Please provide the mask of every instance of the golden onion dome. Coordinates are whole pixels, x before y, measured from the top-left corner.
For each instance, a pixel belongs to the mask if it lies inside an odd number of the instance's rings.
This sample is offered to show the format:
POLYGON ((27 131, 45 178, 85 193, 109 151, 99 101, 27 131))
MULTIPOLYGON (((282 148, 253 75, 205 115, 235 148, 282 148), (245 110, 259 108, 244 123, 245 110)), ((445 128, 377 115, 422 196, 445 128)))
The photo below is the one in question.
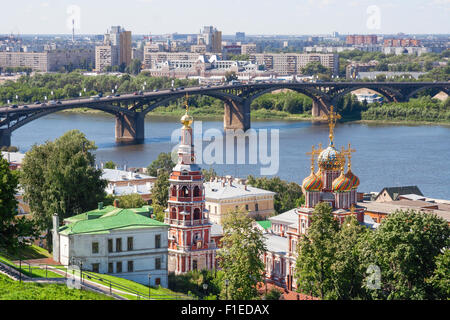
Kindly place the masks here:
POLYGON ((332 184, 332 188, 333 192, 347 192, 351 190, 353 186, 352 183, 352 182, 341 170, 341 172, 340 176, 333 180, 332 184))
POLYGON ((305 191, 318 191, 322 190, 323 187, 323 183, 319 176, 316 175, 312 170, 310 175, 303 180, 302 185, 305 191))
POLYGON ((339 170, 345 163, 345 157, 332 145, 334 144, 331 144, 319 154, 318 159, 319 168, 325 170, 339 170))
POLYGON ((356 189, 359 186, 360 182, 359 178, 354 174, 353 173, 350 168, 349 168, 346 174, 344 175, 351 181, 352 185, 352 189, 356 189))
POLYGON ((193 121, 192 115, 191 117, 186 111, 186 114, 185 114, 181 117, 180 122, 185 126, 183 127, 189 128, 193 121))

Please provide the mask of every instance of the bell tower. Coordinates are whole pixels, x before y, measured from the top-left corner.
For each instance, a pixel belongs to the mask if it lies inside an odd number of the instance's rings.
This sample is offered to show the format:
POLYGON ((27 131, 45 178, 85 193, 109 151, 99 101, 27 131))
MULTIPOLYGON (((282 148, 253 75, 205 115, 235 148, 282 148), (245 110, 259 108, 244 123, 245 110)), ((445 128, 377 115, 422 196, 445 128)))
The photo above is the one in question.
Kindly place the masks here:
POLYGON ((186 112, 181 119, 182 126, 181 131, 181 141, 178 150, 178 160, 170 175, 169 180, 170 185, 169 192, 168 209, 166 210, 165 223, 170 225, 169 234, 169 258, 168 271, 177 274, 185 273, 192 270, 211 269, 215 268, 215 261, 216 245, 210 241, 211 233, 211 224, 209 221, 209 215, 205 208, 205 193, 203 183, 204 179, 200 168, 195 162, 195 156, 191 124, 193 123, 193 119, 188 112, 188 98, 186 95, 186 112))

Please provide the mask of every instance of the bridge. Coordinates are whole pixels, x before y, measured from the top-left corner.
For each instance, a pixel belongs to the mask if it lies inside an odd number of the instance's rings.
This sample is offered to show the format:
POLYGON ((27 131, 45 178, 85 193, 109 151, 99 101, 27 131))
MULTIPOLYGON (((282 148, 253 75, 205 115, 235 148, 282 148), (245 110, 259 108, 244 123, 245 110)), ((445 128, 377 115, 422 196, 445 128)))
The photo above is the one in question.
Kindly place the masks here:
POLYGON ((11 132, 32 121, 53 113, 69 109, 80 108, 89 108, 109 113, 115 116, 115 135, 116 141, 139 142, 144 139, 144 119, 146 115, 157 107, 165 105, 174 100, 182 98, 185 94, 194 95, 204 95, 219 99, 224 102, 224 129, 241 129, 245 131, 250 128, 250 106, 253 100, 264 94, 281 89, 289 89, 304 94, 313 100, 312 112, 313 118, 328 114, 329 106, 336 103, 340 97, 354 90, 362 88, 372 89, 385 97, 388 102, 401 102, 406 101, 421 91, 427 89, 438 90, 450 94, 450 82, 291 82, 287 83, 269 82, 270 83, 229 84, 213 86, 201 86, 173 89, 166 89, 138 94, 130 93, 93 99, 88 97, 63 100, 57 103, 34 104, 15 106, 0 107, 0 146, 11 146, 11 132))

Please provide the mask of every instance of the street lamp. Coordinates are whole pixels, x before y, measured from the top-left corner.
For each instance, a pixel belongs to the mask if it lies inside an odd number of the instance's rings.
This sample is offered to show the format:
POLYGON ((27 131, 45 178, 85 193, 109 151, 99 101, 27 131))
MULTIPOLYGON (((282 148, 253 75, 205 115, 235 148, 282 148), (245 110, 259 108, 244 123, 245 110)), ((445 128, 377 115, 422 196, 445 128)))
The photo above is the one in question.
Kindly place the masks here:
POLYGON ((226 300, 228 300, 228 292, 229 280, 227 279, 225 279, 226 293, 226 300))
POLYGON ((151 275, 149 272, 148 276, 149 284, 149 298, 150 300, 151 292, 151 275))

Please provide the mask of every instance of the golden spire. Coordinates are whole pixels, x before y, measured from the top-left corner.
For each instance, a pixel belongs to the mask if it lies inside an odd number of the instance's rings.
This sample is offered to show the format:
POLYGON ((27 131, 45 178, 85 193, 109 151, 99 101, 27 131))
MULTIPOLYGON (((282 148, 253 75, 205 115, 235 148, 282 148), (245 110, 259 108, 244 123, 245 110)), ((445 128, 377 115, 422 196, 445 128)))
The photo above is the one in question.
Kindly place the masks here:
POLYGON ((334 135, 334 128, 337 121, 337 120, 341 119, 341 116, 337 113, 334 112, 334 108, 331 104, 330 109, 330 111, 328 115, 324 116, 328 120, 329 126, 329 131, 330 145, 333 145, 334 135))
POLYGON ((186 114, 188 114, 189 109, 188 100, 189 98, 188 93, 186 93, 185 98, 185 104, 186 110, 186 114))
POLYGON ((193 119, 188 113, 189 109, 188 100, 188 94, 186 93, 185 103, 186 111, 185 116, 184 114, 180 120, 183 125, 184 128, 189 128, 193 121, 193 119))

